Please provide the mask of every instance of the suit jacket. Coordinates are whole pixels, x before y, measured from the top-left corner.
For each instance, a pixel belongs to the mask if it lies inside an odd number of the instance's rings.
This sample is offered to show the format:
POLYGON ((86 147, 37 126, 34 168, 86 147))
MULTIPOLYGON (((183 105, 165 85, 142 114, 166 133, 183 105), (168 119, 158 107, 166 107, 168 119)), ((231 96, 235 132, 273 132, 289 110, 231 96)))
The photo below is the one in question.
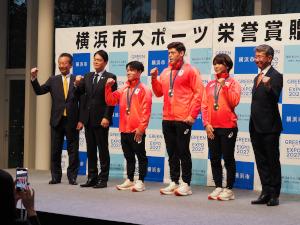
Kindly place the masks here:
POLYGON ((42 85, 40 85, 37 79, 31 81, 34 90, 37 95, 42 95, 50 92, 52 100, 51 112, 50 125, 56 127, 59 123, 63 114, 65 107, 66 109, 68 119, 68 123, 72 128, 76 126, 78 122, 79 118, 79 95, 74 94, 74 86, 75 76, 71 75, 69 85, 67 99, 65 99, 63 86, 62 75, 55 75, 57 76, 52 76, 42 85))
POLYGON ((250 122, 249 126, 250 132, 254 130, 259 133, 280 133, 282 130, 282 124, 280 115, 278 107, 278 103, 280 95, 282 90, 283 84, 283 75, 276 70, 272 66, 264 76, 270 77, 270 82, 271 88, 267 89, 262 82, 256 87, 258 76, 255 77, 254 81, 254 85, 252 91, 252 98, 251 107, 250 122))
MULTIPOLYGON (((112 115, 114 111, 114 106, 108 106, 105 101, 105 85, 108 78, 113 78, 116 82, 116 76, 113 74, 105 71, 100 78, 95 88, 93 90, 93 84, 94 72, 87 73, 84 77, 76 91, 83 95, 83 101, 82 106, 80 109, 80 121, 86 125, 90 124, 94 127, 99 127, 103 118, 109 119, 111 126, 112 122, 112 115)), ((117 82, 112 86, 112 91, 117 89, 117 82)))

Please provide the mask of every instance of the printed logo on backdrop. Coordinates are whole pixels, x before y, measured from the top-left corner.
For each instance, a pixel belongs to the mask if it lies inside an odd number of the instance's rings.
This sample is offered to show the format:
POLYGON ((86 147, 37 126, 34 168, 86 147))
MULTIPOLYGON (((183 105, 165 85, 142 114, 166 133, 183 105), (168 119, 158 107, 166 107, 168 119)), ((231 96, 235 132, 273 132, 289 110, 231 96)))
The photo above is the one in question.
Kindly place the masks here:
POLYGON ((198 158, 207 159, 208 155, 207 139, 206 132, 202 131, 192 131, 191 137, 190 140, 190 146, 189 144, 191 154, 193 158, 198 158))
POLYGON ((158 69, 159 75, 164 69, 164 68, 168 67, 168 52, 167 50, 163 50, 161 51, 149 51, 148 58, 148 76, 150 76, 150 73, 151 69, 157 67, 158 69))
POLYGON ((89 72, 90 72, 90 53, 74 53, 73 56, 73 74, 76 75, 84 75, 89 72))
POLYGON ((119 154, 123 154, 121 143, 121 138, 120 133, 118 128, 110 128, 108 142, 109 140, 109 149, 110 153, 119 154))
POLYGON ((126 76, 126 65, 128 62, 128 52, 110 52, 109 55, 109 72, 110 72, 114 74, 118 77, 119 76, 126 76))
POLYGON ((251 190, 253 189, 254 175, 254 163, 252 162, 248 162, 236 161, 236 178, 234 186, 236 188, 246 189, 251 190))
POLYGON ((124 177, 126 172, 125 171, 125 160, 123 154, 111 154, 110 152, 110 166, 109 177, 116 178, 122 178, 124 177))
POLYGON ((289 45, 284 47, 284 72, 285 74, 290 73, 300 73, 300 68, 299 63, 300 65, 300 45, 289 45))
MULTIPOLYGON (((128 52, 128 56, 129 62, 132 61, 137 61, 141 62, 144 66, 144 71, 141 76, 141 82, 147 85, 148 81, 147 82, 148 74, 147 76, 148 72, 148 52, 146 51, 144 52, 128 52)), ((150 82, 149 84, 151 84, 150 82)))
POLYGON ((281 73, 283 72, 283 68, 284 60, 283 61, 284 47, 282 46, 276 46, 272 45, 272 46, 274 50, 274 56, 271 64, 272 64, 273 67, 281 73))
POLYGON ((61 161, 62 173, 65 173, 63 174, 67 173, 67 169, 69 162, 68 154, 67 150, 63 149, 61 157, 61 161))
POLYGON ((197 68, 200 72, 202 74, 210 74, 211 68, 212 53, 212 49, 210 48, 202 48, 197 49, 191 49, 190 54, 190 64, 197 68))
POLYGON ((281 133, 288 134, 300 134, 300 109, 299 105, 287 104, 282 104, 282 114, 283 132, 281 133))
POLYGON ((80 161, 78 174, 81 175, 86 175, 87 165, 87 152, 85 152, 79 151, 79 161, 80 161))
POLYGON ((195 121, 195 122, 192 127, 192 130, 204 130, 203 124, 202 121, 202 115, 201 113, 199 114, 198 115, 195 121))
POLYGON ((151 129, 146 131, 146 139, 145 146, 147 154, 147 156, 159 156, 163 157, 165 154, 165 146, 164 137, 162 133, 162 130, 155 130, 151 129))
POLYGON ((241 74, 243 75, 237 75, 233 77, 240 83, 241 89, 241 95, 240 102, 245 103, 251 103, 252 97, 252 93, 253 83, 255 76, 256 75, 247 75, 241 74))
POLYGON ((163 106, 162 103, 155 103, 155 101, 152 105, 151 116, 149 123, 148 129, 157 129, 161 130, 162 128, 162 110, 163 106))
POLYGON ((192 179, 191 183, 193 184, 202 185, 207 185, 207 159, 192 159, 192 179))
POLYGON ((235 148, 235 159, 238 161, 245 161, 249 162, 254 161, 254 155, 251 142, 250 135, 248 132, 238 132, 235 148))
POLYGON ((282 183, 281 192, 285 193, 300 194, 300 166, 298 165, 283 165, 281 166, 282 174, 282 183))
POLYGON ((206 87, 206 86, 211 79, 211 74, 207 75, 205 75, 201 74, 201 70, 200 72, 202 81, 204 87, 206 87))
POLYGON ((257 74, 258 70, 258 69, 255 63, 254 62, 254 58, 255 54, 254 51, 254 47, 236 47, 235 50, 234 69, 235 74, 257 74))
POLYGON ((116 128, 120 127, 119 126, 119 115, 120 117, 119 113, 120 115, 119 110, 119 105, 116 105, 114 109, 114 111, 112 117, 112 123, 113 123, 111 127, 116 128))
POLYGON ((237 120, 238 126, 239 131, 249 131, 249 127, 250 109, 250 104, 245 103, 241 103, 236 107, 235 111, 238 117, 238 122, 237 120))
POLYGON ((284 162, 284 164, 289 164, 300 165, 300 135, 292 135, 282 134, 280 139, 281 141, 280 147, 281 151, 280 153, 281 161, 282 162, 284 162))
POLYGON ((145 180, 150 181, 155 181, 162 182, 164 177, 164 157, 158 157, 148 156, 148 163, 147 174, 145 178, 145 180))
POLYGON ((84 127, 81 131, 80 129, 79 136, 79 151, 81 151, 86 152, 87 150, 86 143, 85 134, 85 130, 84 127))
POLYGON ((284 82, 283 87, 283 102, 289 104, 300 104, 300 78, 298 74, 285 74, 283 77, 284 82))

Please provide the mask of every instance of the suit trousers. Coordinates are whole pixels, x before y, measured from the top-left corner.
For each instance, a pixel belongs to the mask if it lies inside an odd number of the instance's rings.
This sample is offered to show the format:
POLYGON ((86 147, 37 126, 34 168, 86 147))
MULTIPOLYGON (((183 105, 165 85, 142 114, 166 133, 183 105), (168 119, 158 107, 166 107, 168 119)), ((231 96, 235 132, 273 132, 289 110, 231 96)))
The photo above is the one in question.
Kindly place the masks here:
POLYGON ((108 140, 109 128, 104 128, 100 126, 95 127, 91 125, 89 125, 85 127, 85 134, 87 147, 88 165, 88 178, 93 179, 97 179, 106 182, 108 181, 110 165, 110 158, 108 146, 108 140), (99 152, 100 168, 100 172, 98 176, 98 169, 97 165, 98 159, 97 155, 98 156, 97 152, 99 152))
POLYGON ((191 126, 186 123, 179 121, 171 121, 163 120, 162 124, 163 132, 164 137, 169 158, 170 177, 173 182, 178 183, 180 176, 180 167, 181 165, 182 180, 190 185, 192 173, 192 164, 191 155, 189 147, 191 132, 191 126))
POLYGON ((67 169, 67 176, 69 180, 76 180, 78 172, 79 166, 79 154, 78 150, 79 144, 79 131, 75 127, 71 127, 68 123, 68 118, 63 116, 59 123, 56 127, 51 127, 51 170, 52 180, 60 181, 62 176, 61 159, 62 150, 63 148, 64 136, 66 136, 67 144, 67 148, 69 160, 69 165, 67 169))
POLYGON ((262 188, 262 193, 265 194, 270 195, 274 197, 279 197, 280 193, 281 185, 281 167, 280 160, 279 141, 280 133, 259 133, 254 130, 250 131, 250 136, 255 156, 257 168, 260 177, 262 188))
POLYGON ((233 186, 235 181, 236 165, 234 155, 235 144, 238 130, 237 128, 214 128, 214 139, 208 139, 208 143, 211 166, 213 177, 216 187, 222 187, 222 181, 223 177, 222 176, 223 174, 221 160, 223 155, 223 157, 227 174, 227 178, 226 187, 230 189, 234 187, 233 186))
POLYGON ((134 139, 134 137, 135 133, 121 133, 121 143, 125 159, 126 159, 127 165, 127 173, 128 179, 132 181, 134 180, 134 176, 136 160, 135 155, 136 155, 138 159, 139 171, 139 180, 145 181, 144 180, 144 179, 147 173, 148 160, 146 155, 145 144, 145 136, 147 135, 143 135, 141 143, 137 143, 134 139))

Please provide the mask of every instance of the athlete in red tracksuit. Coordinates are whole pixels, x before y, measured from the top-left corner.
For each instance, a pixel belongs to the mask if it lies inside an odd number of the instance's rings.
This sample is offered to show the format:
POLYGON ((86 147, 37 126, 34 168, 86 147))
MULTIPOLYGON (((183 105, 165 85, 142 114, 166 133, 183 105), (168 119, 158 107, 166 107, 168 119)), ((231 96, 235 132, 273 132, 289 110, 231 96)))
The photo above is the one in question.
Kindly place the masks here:
POLYGON ((216 79, 209 82, 206 87, 203 96, 201 109, 202 111, 202 120, 207 133, 210 158, 213 177, 216 187, 216 188, 212 193, 208 195, 208 199, 233 200, 234 196, 232 189, 235 179, 236 168, 234 154, 235 144, 238 130, 237 125, 237 116, 234 111, 235 107, 239 104, 241 91, 240 84, 234 78, 229 76, 229 72, 233 66, 233 62, 229 56, 225 54, 219 54, 214 58, 213 63, 216 74, 216 79), (227 173, 227 183, 226 188, 222 189, 222 166, 221 162, 222 154, 224 160, 227 173))
POLYGON ((127 163, 127 173, 128 179, 126 179, 124 183, 117 185, 117 190, 125 190, 130 189, 137 192, 145 190, 144 179, 147 172, 147 164, 148 162, 145 149, 145 131, 149 122, 151 112, 152 98, 152 94, 149 88, 140 81, 141 74, 144 70, 144 67, 142 63, 137 61, 131 61, 126 66, 128 80, 123 87, 113 92, 112 93, 111 87, 114 83, 114 79, 108 79, 105 88, 105 99, 107 104, 112 106, 115 105, 120 104, 120 120, 119 129, 121 133, 121 144, 127 163), (139 179, 134 184, 135 159, 135 155, 137 156, 139 165, 139 179))
POLYGON ((163 70, 159 77, 157 68, 153 68, 150 73, 152 77, 152 87, 154 94, 158 97, 164 97, 162 127, 167 150, 169 158, 170 173, 171 183, 167 187, 160 189, 161 194, 165 194, 188 195, 192 194, 190 186, 192 171, 192 166, 191 155, 189 147, 191 132, 191 128, 200 111, 203 91, 203 86, 199 72, 189 64, 183 62, 183 58, 186 50, 184 45, 180 42, 173 42, 168 45, 169 62, 169 67, 163 70), (180 174, 180 165, 182 172, 182 179, 183 181, 178 188, 180 174))

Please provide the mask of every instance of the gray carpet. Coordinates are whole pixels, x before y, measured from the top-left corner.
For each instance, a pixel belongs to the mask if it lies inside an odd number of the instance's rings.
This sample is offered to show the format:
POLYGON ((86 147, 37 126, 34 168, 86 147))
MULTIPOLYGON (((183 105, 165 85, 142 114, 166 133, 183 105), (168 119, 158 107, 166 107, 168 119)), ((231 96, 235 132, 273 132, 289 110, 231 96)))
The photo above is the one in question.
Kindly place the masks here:
MULTIPOLYGON (((160 195, 159 190, 165 184, 154 182, 146 182, 147 191, 140 193, 133 193, 129 191, 120 191, 116 190, 115 185, 123 181, 116 179, 110 180, 106 189, 81 188, 79 186, 73 186, 69 185, 65 176, 64 176, 61 184, 53 185, 49 185, 50 171, 30 171, 30 180, 31 186, 36 190, 36 210, 41 211, 106 220, 119 221, 139 224, 156 225, 160 224, 185 225, 194 224, 213 225, 290 225, 300 224, 300 195, 281 195, 279 207, 268 207, 264 205, 255 206, 250 204, 251 200, 256 199, 259 193, 251 191, 235 189, 236 200, 225 202, 207 200, 207 194, 214 189, 210 187, 196 186, 192 186, 193 195, 185 197, 169 196, 164 196, 160 195)), ((85 176, 78 176, 78 182, 83 184, 86 180, 85 176)), ((14 177, 15 173, 14 170, 8 170, 14 177)))

